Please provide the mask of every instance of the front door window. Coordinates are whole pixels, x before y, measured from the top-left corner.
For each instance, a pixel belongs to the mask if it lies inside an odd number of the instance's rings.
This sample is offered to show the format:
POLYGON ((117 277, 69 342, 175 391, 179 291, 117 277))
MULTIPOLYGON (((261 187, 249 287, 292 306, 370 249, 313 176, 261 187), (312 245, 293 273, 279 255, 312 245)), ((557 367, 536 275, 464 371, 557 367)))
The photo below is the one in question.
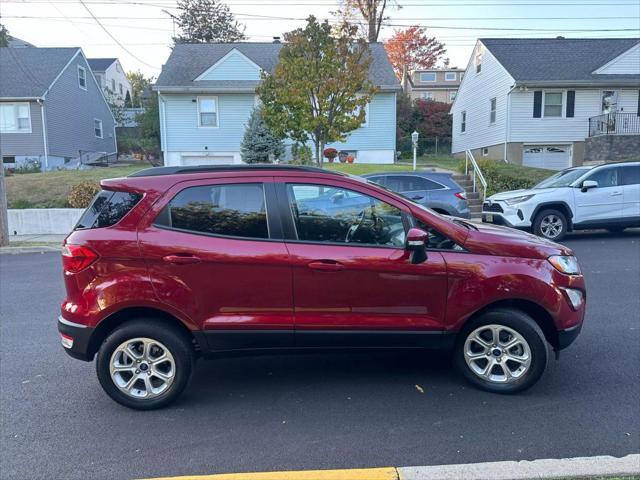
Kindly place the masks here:
POLYGON ((618 92, 611 90, 606 90, 602 92, 602 114, 611 114, 617 112, 618 92))

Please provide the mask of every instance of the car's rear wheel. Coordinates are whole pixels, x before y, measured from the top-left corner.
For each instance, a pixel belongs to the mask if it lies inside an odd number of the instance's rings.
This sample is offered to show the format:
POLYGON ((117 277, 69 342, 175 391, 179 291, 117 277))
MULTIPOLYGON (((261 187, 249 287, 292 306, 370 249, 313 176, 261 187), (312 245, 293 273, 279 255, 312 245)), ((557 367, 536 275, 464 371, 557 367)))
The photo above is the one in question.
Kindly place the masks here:
POLYGON ((102 387, 109 396, 118 403, 133 409, 148 410, 164 407, 177 399, 189 382, 194 363, 194 354, 188 337, 183 331, 164 322, 138 319, 124 324, 109 335, 99 349, 96 361, 97 374, 102 387))
POLYGON ((565 215, 561 211, 553 209, 542 210, 535 218, 533 225, 533 232, 537 235, 553 241, 560 241, 565 235, 568 228, 568 223, 565 215))
POLYGON ((466 379, 476 386, 488 391, 500 393, 514 393, 527 389, 537 382, 546 368, 548 357, 548 350, 544 335, 540 328, 531 317, 517 309, 500 309, 486 312, 469 323, 461 332, 458 338, 455 351, 455 363, 466 379))

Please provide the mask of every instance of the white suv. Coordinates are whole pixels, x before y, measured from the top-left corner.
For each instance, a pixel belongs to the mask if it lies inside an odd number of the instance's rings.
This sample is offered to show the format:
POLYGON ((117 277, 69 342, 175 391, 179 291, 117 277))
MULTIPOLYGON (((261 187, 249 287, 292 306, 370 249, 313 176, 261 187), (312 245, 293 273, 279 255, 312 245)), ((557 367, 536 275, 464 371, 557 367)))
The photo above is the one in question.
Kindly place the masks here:
POLYGON ((499 224, 529 230, 538 235, 555 241, 559 240, 569 231, 581 229, 602 228, 617 232, 629 227, 640 226, 640 161, 570 168, 556 173, 530 189, 504 192, 488 197, 483 204, 482 215, 483 222, 499 224))

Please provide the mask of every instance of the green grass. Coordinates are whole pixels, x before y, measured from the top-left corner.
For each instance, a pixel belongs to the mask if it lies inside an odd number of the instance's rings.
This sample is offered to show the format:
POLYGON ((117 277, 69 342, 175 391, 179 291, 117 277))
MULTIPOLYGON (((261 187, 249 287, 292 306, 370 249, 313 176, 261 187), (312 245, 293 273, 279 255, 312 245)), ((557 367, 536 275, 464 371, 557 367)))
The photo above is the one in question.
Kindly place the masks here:
POLYGON ((121 177, 149 166, 147 165, 141 166, 131 166, 100 168, 95 168, 87 170, 73 170, 26 174, 7 176, 5 180, 9 208, 63 208, 68 207, 67 197, 71 187, 79 182, 92 180, 97 182, 103 179, 121 177))

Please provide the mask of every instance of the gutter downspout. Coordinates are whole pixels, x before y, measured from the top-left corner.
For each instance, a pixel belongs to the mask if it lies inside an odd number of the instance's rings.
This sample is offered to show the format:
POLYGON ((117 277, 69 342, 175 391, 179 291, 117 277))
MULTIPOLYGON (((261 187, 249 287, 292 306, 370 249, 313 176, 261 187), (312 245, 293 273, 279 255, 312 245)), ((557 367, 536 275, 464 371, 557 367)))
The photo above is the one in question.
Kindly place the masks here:
POLYGON ((44 153, 45 165, 45 171, 49 170, 48 169, 48 146, 46 128, 45 107, 43 98, 37 99, 37 103, 41 106, 41 118, 42 122, 43 140, 44 153))
POLYGON ((167 147, 166 124, 166 111, 165 102, 162 96, 160 91, 158 91, 158 100, 160 104, 161 136, 161 148, 163 155, 163 164, 167 165, 168 156, 167 155, 167 147))
POLYGON ((503 154, 503 160, 505 163, 509 163, 508 160, 507 151, 508 143, 510 139, 510 121, 511 99, 511 93, 516 87, 515 83, 510 89, 507 94, 507 102, 506 109, 507 107, 505 126, 505 138, 503 154))

